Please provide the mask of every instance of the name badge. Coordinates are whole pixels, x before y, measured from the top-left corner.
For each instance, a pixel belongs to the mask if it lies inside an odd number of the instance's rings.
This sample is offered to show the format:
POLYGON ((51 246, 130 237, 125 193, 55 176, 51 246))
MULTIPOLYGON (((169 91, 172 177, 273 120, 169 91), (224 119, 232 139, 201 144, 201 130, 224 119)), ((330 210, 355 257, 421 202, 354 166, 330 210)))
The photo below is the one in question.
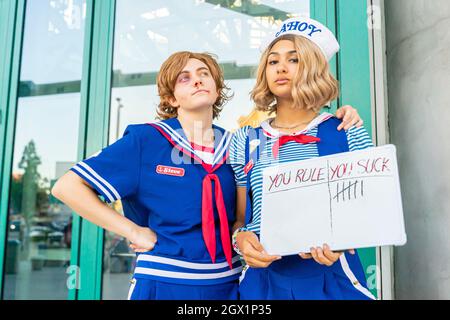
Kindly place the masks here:
POLYGON ((159 174, 174 176, 182 177, 185 173, 185 171, 183 168, 179 168, 161 165, 158 165, 156 169, 156 172, 159 174))

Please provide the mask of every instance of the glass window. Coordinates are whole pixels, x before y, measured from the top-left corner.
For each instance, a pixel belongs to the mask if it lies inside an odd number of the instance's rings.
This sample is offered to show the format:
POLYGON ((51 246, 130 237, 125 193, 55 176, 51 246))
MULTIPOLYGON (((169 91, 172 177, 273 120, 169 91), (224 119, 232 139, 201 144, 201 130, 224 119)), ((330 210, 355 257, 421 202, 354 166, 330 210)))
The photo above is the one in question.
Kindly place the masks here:
POLYGON ((50 195, 51 188, 57 179, 62 175, 77 161, 80 102, 80 83, 82 67, 84 26, 85 18, 85 0, 28 0, 26 11, 18 106, 15 134, 12 175, 9 203, 8 226, 5 266, 4 299, 67 299, 68 295, 67 283, 71 249, 71 210, 50 195))
MULTIPOLYGON (((264 116, 254 112, 249 93, 255 84, 255 70, 259 61, 259 45, 269 31, 275 29, 277 24, 288 17, 299 16, 309 16, 309 0, 264 0, 260 1, 196 0, 177 1, 173 0, 133 0, 131 6, 129 0, 117 0, 116 14, 112 93, 110 120, 109 142, 112 143, 120 137, 128 124, 150 122, 155 120, 158 98, 156 85, 156 77, 161 64, 171 54, 177 51, 186 50, 198 52, 209 52, 215 54, 224 70, 226 82, 234 94, 234 98, 225 106, 216 124, 233 131, 245 122, 250 124, 264 116)), ((127 240, 109 232, 105 232, 103 299, 123 299, 127 297, 128 283, 132 276, 135 254, 128 249, 127 240)), ((120 202, 115 207, 121 213, 120 202)))

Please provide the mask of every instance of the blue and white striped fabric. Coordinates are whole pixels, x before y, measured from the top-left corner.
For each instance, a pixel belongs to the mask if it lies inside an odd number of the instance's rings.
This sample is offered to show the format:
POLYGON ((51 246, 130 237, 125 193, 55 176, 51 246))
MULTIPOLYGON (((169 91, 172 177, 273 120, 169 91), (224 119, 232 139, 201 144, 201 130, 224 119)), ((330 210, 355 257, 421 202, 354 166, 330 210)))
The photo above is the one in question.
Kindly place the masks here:
MULTIPOLYGON (((260 230, 261 211, 262 197, 263 169, 277 164, 314 158, 319 156, 316 143, 302 144, 294 142, 288 142, 280 148, 278 158, 274 158, 272 152, 273 145, 278 139, 280 132, 272 128, 269 123, 270 119, 261 124, 264 133, 269 138, 262 151, 259 159, 253 168, 250 180, 252 195, 252 205, 253 209, 251 222, 245 226, 245 229, 259 234, 260 230)), ((237 131, 234 136, 230 146, 230 161, 234 171, 236 183, 238 187, 246 187, 246 181, 247 177, 244 171, 245 164, 245 146, 246 140, 250 127, 246 126, 237 131)), ((357 128, 352 126, 346 133, 350 151, 361 150, 373 146, 371 139, 364 127, 357 128)), ((324 121, 328 120, 332 115, 324 112, 311 122, 305 130, 296 134, 301 133, 317 137, 318 129, 318 125, 324 121)), ((250 140, 250 149, 253 142, 250 140)))

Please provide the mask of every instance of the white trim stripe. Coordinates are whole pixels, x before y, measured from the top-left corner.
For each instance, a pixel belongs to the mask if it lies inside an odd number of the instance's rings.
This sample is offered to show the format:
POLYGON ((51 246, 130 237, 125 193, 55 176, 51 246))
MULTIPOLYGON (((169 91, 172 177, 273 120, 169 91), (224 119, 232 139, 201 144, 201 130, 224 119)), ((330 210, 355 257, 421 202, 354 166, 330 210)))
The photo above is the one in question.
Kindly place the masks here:
POLYGON ((137 279, 135 278, 134 277, 130 286, 128 295, 127 300, 131 300, 132 295, 134 291, 135 287, 137 283, 137 279))
MULTIPOLYGON (((171 127, 167 124, 161 121, 153 123, 153 124, 158 126, 166 132, 174 141, 176 143, 194 155, 195 155, 201 159, 206 163, 209 161, 205 161, 201 154, 194 149, 186 139, 178 133, 171 127)), ((231 141, 232 136, 227 130, 225 132, 220 142, 219 142, 217 150, 214 150, 214 156, 212 164, 214 166, 218 161, 222 159, 223 154, 227 151, 228 146, 231 141)))
POLYGON ((240 277, 239 278, 239 283, 240 283, 244 280, 245 276, 246 273, 249 268, 249 265, 245 265, 244 267, 243 265, 243 269, 240 277))
POLYGON ((189 273, 177 272, 160 270, 156 269, 147 268, 143 268, 139 267, 135 268, 135 274, 140 274, 157 276, 164 277, 182 279, 188 279, 205 280, 222 278, 234 275, 240 273, 242 270, 242 266, 228 271, 217 273, 204 273, 206 274, 189 273))
MULTIPOLYGON (((203 270, 208 270, 221 269, 227 267, 229 263, 225 262, 212 264, 213 263, 195 263, 189 262, 173 259, 162 257, 145 254, 140 254, 137 259, 137 262, 141 261, 161 263, 180 267, 192 269, 203 270)), ((232 264, 238 261, 241 257, 237 256, 232 259, 232 264)))
POLYGON ((172 128, 168 125, 165 123, 161 121, 162 122, 158 122, 152 123, 162 128, 167 134, 169 134, 174 141, 181 146, 192 153, 195 154, 195 150, 191 147, 190 143, 179 134, 172 128))
POLYGON ((215 154, 213 164, 215 164, 220 160, 221 160, 224 153, 226 152, 231 141, 232 135, 227 131, 225 131, 225 133, 222 138, 222 139, 218 145, 218 147, 216 151, 215 149, 215 154))
POLYGON ((340 260, 341 265, 344 272, 347 276, 351 282, 354 287, 359 291, 368 297, 373 300, 377 300, 376 299, 371 293, 369 290, 362 286, 355 276, 351 270, 349 266, 346 258, 344 254, 342 254, 339 260, 340 260))
POLYGON ((224 146, 221 152, 217 154, 216 153, 215 159, 213 163, 213 165, 215 165, 220 162, 228 151, 228 147, 231 141, 231 137, 224 146))
POLYGON ((115 201, 113 197, 109 192, 109 191, 104 188, 104 186, 99 183, 87 172, 81 167, 78 164, 71 168, 79 173, 89 182, 90 182, 99 188, 104 194, 108 199, 110 202, 114 202, 115 201))
POLYGON ((366 142, 368 143, 360 144, 362 143, 349 144, 349 149, 352 151, 362 150, 373 146, 373 143, 371 142, 366 142))
POLYGON ((120 195, 112 185, 104 179, 88 165, 84 162, 79 162, 77 165, 81 166, 87 170, 90 174, 101 182, 112 192, 115 197, 114 201, 115 200, 117 200, 121 199, 120 195))

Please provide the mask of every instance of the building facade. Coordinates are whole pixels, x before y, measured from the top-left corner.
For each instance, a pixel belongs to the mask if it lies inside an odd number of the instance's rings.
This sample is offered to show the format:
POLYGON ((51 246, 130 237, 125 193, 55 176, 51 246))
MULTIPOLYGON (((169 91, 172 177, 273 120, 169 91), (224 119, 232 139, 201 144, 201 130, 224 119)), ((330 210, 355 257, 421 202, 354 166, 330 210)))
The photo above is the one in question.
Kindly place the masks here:
MULTIPOLYGON (((267 116, 254 111, 249 95, 255 81, 255 69, 259 61, 259 44, 266 34, 284 19, 293 16, 308 16, 323 22, 336 34, 342 49, 330 65, 341 84, 339 100, 332 104, 330 112, 334 112, 338 106, 349 104, 358 109, 376 144, 388 143, 385 57, 383 53, 385 48, 383 2, 379 0, 263 0, 259 1, 229 0, 0 0, 0 36, 5 47, 0 53, 0 286, 2 299, 126 299, 134 264, 134 254, 129 250, 127 240, 101 229, 82 219, 50 195, 51 187, 72 165, 118 139, 128 124, 155 121, 157 100, 156 77, 161 63, 172 53, 179 50, 206 51, 216 54, 223 69, 227 83, 234 93, 234 98, 226 106, 217 124, 233 131, 243 124, 256 123, 267 116)), ((393 248, 369 248, 360 250, 370 289, 378 298, 393 299, 393 248)), ((118 201, 112 206, 121 213, 121 205, 118 201)))

